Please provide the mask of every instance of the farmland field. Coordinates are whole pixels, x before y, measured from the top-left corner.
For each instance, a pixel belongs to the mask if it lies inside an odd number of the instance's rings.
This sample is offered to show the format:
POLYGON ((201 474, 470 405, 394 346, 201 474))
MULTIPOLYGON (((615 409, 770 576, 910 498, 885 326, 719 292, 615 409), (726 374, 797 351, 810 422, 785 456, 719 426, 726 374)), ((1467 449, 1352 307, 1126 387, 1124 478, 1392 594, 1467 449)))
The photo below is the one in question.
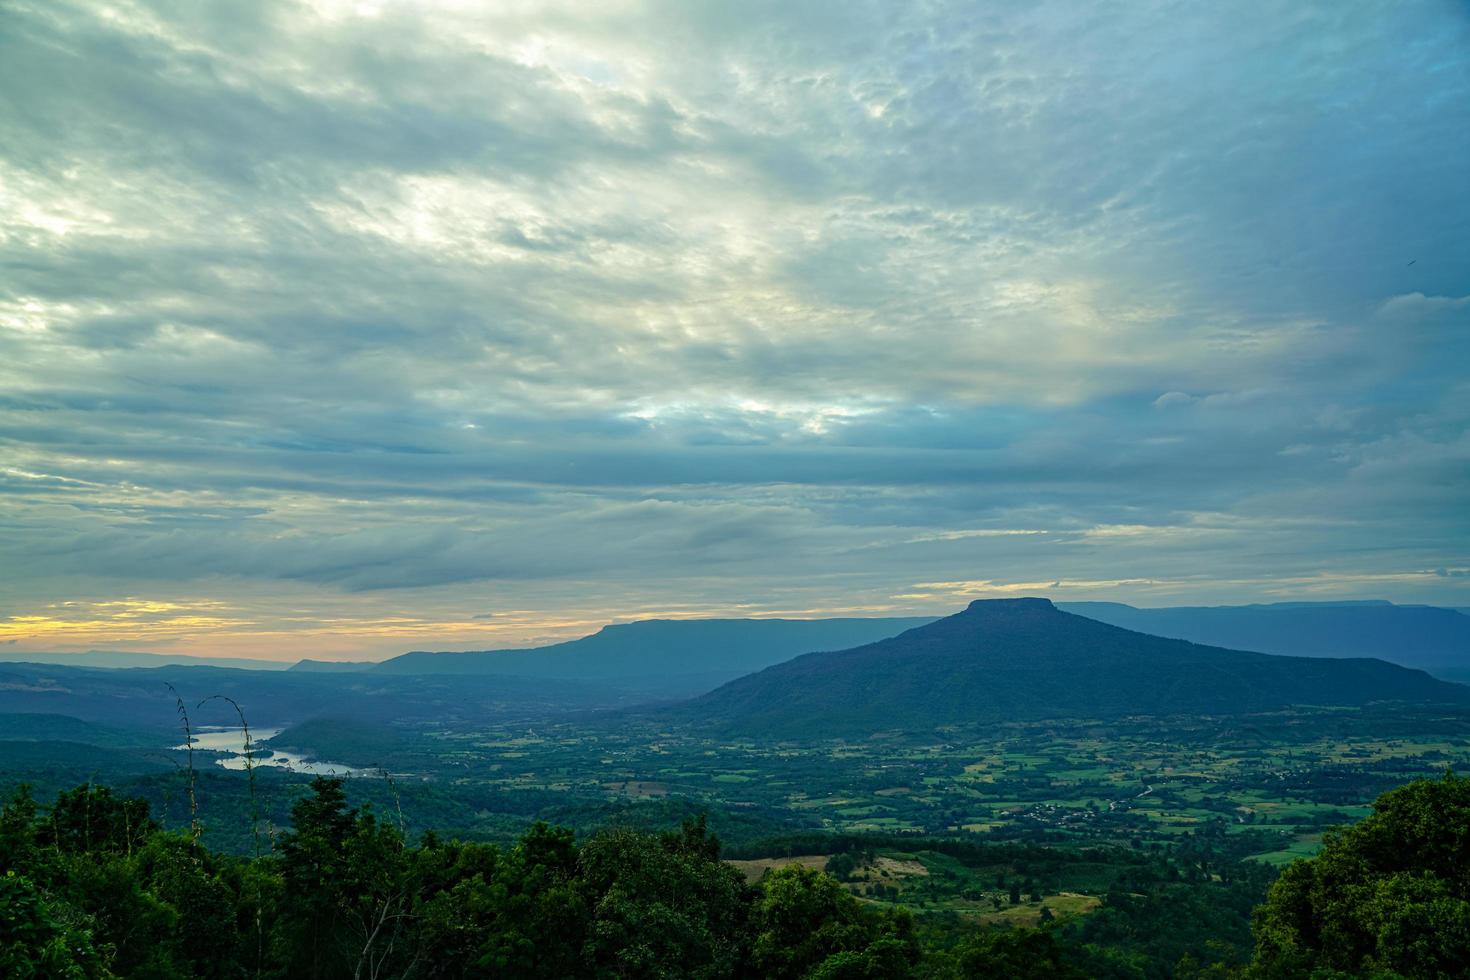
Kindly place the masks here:
POLYGON ((536 791, 589 802, 605 795, 678 798, 725 812, 755 815, 795 830, 1111 843, 1146 849, 1201 835, 1229 838, 1234 852, 1272 863, 1314 852, 1325 827, 1359 820, 1373 796, 1396 784, 1470 761, 1470 717, 1396 712, 1385 708, 1351 712, 1303 709, 1223 722, 1211 718, 1023 724, 943 730, 927 738, 891 736, 855 741, 764 743, 722 740, 632 724, 615 730, 569 725, 542 726, 533 734, 489 729, 476 733, 425 732, 422 738, 454 745, 457 759, 470 755, 469 772, 448 777, 456 786, 536 791))

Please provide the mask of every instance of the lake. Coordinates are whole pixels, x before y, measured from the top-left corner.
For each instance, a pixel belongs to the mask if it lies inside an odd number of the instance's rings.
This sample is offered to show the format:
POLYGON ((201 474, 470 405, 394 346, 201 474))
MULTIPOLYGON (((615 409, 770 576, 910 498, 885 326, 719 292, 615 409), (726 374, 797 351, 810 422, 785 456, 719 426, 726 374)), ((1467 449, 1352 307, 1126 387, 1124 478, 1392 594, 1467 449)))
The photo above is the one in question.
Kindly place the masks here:
MULTIPOLYGON (((224 753, 223 757, 215 759, 216 765, 229 770, 243 771, 246 767, 244 730, 240 727, 228 726, 207 726, 193 730, 191 742, 196 751, 224 753)), ((357 768, 344 764, 315 759, 298 753, 273 748, 271 756, 254 758, 255 767, 277 767, 304 774, 339 776, 362 776, 375 774, 375 770, 357 768)), ((258 753, 262 749, 270 749, 269 740, 279 734, 283 729, 255 729, 251 733, 252 745, 258 753)), ((187 743, 172 747, 179 751, 188 750, 187 743)))

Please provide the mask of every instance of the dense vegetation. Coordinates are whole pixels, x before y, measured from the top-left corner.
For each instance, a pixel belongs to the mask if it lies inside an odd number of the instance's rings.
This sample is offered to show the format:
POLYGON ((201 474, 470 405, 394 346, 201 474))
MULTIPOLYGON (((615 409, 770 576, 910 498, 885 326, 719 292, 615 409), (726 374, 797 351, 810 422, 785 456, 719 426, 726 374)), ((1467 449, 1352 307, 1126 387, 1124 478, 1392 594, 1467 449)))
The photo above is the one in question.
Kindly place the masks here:
POLYGON ((1011 904, 1022 903, 1043 877, 1064 873, 1114 874, 1106 901, 1092 914, 1034 929, 983 927, 954 916, 916 920, 905 908, 862 900, 844 885, 890 840, 857 837, 786 841, 792 852, 830 844, 829 873, 797 864, 774 868, 752 883, 720 856, 720 844, 700 819, 661 834, 613 827, 579 841, 571 831, 538 824, 510 847, 445 840, 429 832, 410 845, 396 819, 350 806, 341 781, 319 777, 292 809, 290 830, 256 838, 259 855, 230 857, 202 846, 195 827, 163 830, 145 803, 89 784, 61 793, 45 811, 23 790, 0 810, 0 974, 15 977, 591 977, 812 978, 1127 977, 1462 976, 1470 966, 1470 780, 1449 776, 1406 786, 1382 796, 1369 819, 1330 838, 1320 858, 1290 865, 1256 914, 1256 953, 1251 964, 1213 933, 1223 908, 1248 902, 1264 880, 1229 880, 1239 867, 1204 846, 1162 862, 1152 856, 950 841, 927 842, 961 864, 1027 869, 1010 882, 1011 904), (1223 951, 1207 964, 1190 950, 1223 951))
POLYGON ((231 858, 205 849, 190 830, 161 831, 142 800, 116 798, 107 788, 86 786, 62 793, 45 814, 24 791, 9 800, 0 816, 0 972, 9 977, 472 977, 890 977, 907 975, 920 956, 911 918, 904 910, 867 907, 821 872, 797 867, 775 873, 754 887, 719 857, 719 843, 698 820, 660 835, 615 828, 578 844, 571 831, 538 824, 511 848, 441 840, 430 834, 411 847, 393 821, 348 805, 341 781, 321 777, 293 808, 291 828, 255 858, 231 858))
POLYGON ((1367 973, 1379 977, 1470 977, 1470 779, 1448 775, 1440 781, 1417 781, 1385 794, 1374 805, 1374 812, 1361 822, 1340 832, 1329 832, 1322 851, 1314 860, 1295 862, 1284 870, 1257 916, 1258 947, 1255 973, 1265 978, 1367 973))

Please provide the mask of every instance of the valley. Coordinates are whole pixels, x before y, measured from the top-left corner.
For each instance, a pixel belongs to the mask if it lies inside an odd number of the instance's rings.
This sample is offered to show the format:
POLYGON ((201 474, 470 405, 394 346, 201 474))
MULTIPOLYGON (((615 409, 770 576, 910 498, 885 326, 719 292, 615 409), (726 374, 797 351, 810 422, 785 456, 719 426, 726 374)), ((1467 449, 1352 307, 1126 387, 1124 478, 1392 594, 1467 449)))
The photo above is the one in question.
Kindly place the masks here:
MULTIPOLYGON (((901 633, 840 652, 800 654, 688 699, 656 699, 650 687, 620 681, 618 657, 588 658, 575 643, 553 648, 547 677, 506 676, 480 668, 499 653, 452 655, 441 672, 287 670, 269 673, 188 666, 109 670, 5 664, 0 709, 0 794, 27 782, 42 799, 85 783, 146 800, 163 828, 184 831, 197 816, 205 845, 240 857, 271 849, 321 774, 341 777, 353 803, 390 821, 407 840, 449 838, 513 848, 543 824, 568 828, 586 842, 613 828, 656 834, 699 819, 721 840, 724 858, 755 887, 791 864, 824 872, 863 907, 911 913, 924 942, 937 950, 960 935, 1043 927, 1076 954, 1095 948, 1148 974, 1188 960, 1244 963, 1254 946, 1249 917, 1282 867, 1320 851, 1328 831, 1364 820, 1374 799, 1397 786, 1470 766, 1470 691, 1384 661, 1293 658, 1215 648, 1123 630, 1032 600, 991 600, 937 621, 840 624, 849 635, 905 627, 901 633), (252 725, 250 755, 234 708, 219 695, 235 699, 252 725)), ((713 636, 726 627, 649 624, 636 631, 652 648, 605 631, 590 645, 677 665, 679 634, 713 636)), ((707 676, 726 668, 716 647, 697 663, 707 676)), ((736 651, 747 661, 778 656, 736 651)))
MULTIPOLYGON (((892 733, 864 740, 765 743, 757 740, 718 740, 683 732, 642 728, 615 731, 564 724, 426 732, 418 740, 423 756, 441 760, 426 776, 466 791, 543 794, 550 813, 560 807, 629 804, 656 808, 672 799, 688 801, 735 818, 744 813, 774 827, 848 834, 922 835, 1074 843, 1100 842, 1149 849, 1200 836, 1219 838, 1238 856, 1276 863, 1313 851, 1323 828, 1360 819, 1373 796, 1410 779, 1470 764, 1470 713, 1407 712, 1398 705, 1356 710, 1299 709, 1230 720, 1210 717, 956 727, 923 739, 892 733)), ((324 740, 320 753, 350 756, 350 746, 324 740)))
MULTIPOLYGON (((455 831, 479 840, 509 840, 538 818, 586 827, 621 821, 656 827, 691 811, 709 812, 715 828, 736 847, 788 834, 810 833, 1115 845, 1149 851, 1207 837, 1233 856, 1275 864, 1314 852, 1324 828, 1360 819, 1374 796, 1408 780, 1470 765, 1470 713, 1387 704, 1358 709, 1299 708, 1238 718, 1192 717, 953 726, 922 738, 895 732, 859 739, 772 742, 722 738, 639 723, 614 726, 555 718, 474 726, 401 728, 350 722, 317 722, 287 731, 285 742, 273 731, 258 731, 256 770, 270 809, 282 812, 312 774, 335 771, 375 795, 391 780, 411 826, 437 826, 438 810, 456 800, 455 831)), ((66 785, 87 779, 151 785, 166 813, 180 804, 182 754, 162 740, 100 765, 94 756, 28 768, 18 751, 8 753, 3 781, 66 785), (157 793, 162 759, 172 763, 166 793, 157 793)), ((195 765, 217 792, 238 793, 219 769, 243 770, 238 734, 215 732, 195 748, 195 765)), ((206 825, 223 840, 239 833, 238 820, 216 811, 206 825)))
MULTIPOLYGON (((727 843, 741 848, 789 834, 875 835, 1118 846, 1146 852, 1208 837, 1224 854, 1274 865, 1314 851, 1325 827, 1355 821, 1378 793, 1415 778, 1470 764, 1470 689, 1380 661, 1295 658, 1217 649, 1125 630, 1059 610, 1043 599, 980 601, 942 620, 650 622, 617 627, 547 649, 546 677, 490 674, 505 657, 524 662, 529 652, 417 656, 406 662, 446 661, 426 674, 403 673, 402 658, 381 671, 248 671, 180 666, 112 671, 9 663, 0 690, 0 784, 29 780, 49 791, 92 779, 137 786, 168 815, 177 814, 184 784, 180 708, 192 718, 194 770, 212 795, 237 796, 245 789, 243 740, 230 696, 254 727, 253 779, 267 811, 281 818, 311 775, 339 773, 402 810, 409 824, 486 840, 511 840, 538 819, 586 830, 621 821, 655 828, 704 811, 727 843), (634 686, 588 677, 694 664, 709 673, 774 659, 803 639, 868 639, 898 633, 842 652, 799 655, 686 701, 655 701, 634 686), (747 646, 762 635, 776 644, 753 652, 747 646)), ((219 847, 241 847, 241 816, 222 807, 206 822, 219 847)), ((1313 614, 1351 624, 1361 608, 1318 608, 1313 614)))

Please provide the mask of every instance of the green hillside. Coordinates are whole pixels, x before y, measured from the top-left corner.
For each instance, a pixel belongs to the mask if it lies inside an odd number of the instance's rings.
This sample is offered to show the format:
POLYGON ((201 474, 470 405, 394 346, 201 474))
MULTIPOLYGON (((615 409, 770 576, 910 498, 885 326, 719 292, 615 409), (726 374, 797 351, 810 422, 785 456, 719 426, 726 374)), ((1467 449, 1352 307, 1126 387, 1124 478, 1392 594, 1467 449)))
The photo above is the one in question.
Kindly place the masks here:
POLYGON ((849 734, 898 729, 917 731, 950 724, 1062 718, 1109 718, 1133 715, 1237 714, 1297 704, 1358 705, 1381 700, 1470 703, 1470 688, 1437 680, 1424 673, 1369 659, 1292 658, 1227 650, 1141 634, 1062 612, 1044 598, 975 601, 963 612, 879 642, 849 650, 806 655, 730 683, 671 712, 674 717, 700 721, 731 732, 785 735, 849 734))

